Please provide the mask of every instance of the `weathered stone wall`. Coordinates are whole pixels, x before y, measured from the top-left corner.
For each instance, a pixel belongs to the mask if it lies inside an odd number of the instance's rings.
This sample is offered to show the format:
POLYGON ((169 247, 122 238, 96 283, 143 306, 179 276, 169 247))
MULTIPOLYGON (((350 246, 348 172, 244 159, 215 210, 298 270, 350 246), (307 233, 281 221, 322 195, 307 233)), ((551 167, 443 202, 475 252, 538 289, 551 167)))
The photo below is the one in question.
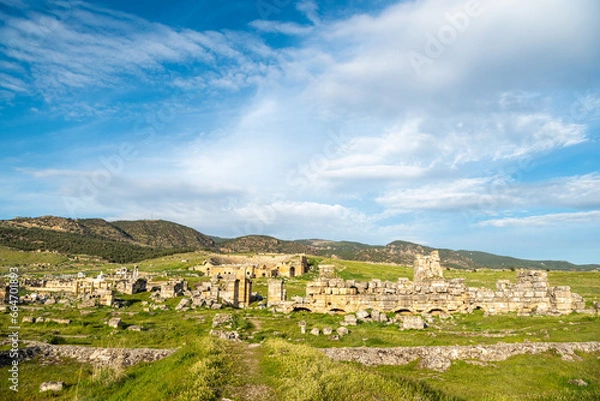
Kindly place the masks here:
MULTIPOLYGON (((63 358, 70 358, 82 363, 87 363, 97 365, 115 367, 124 367, 134 365, 141 362, 151 362, 165 358, 173 353, 175 349, 126 348, 102 348, 67 345, 53 345, 42 343, 36 343, 32 342, 26 347, 19 349, 19 360, 27 360, 32 359, 37 356, 45 361, 57 361, 63 358)), ((6 366, 12 363, 12 359, 9 355, 9 351, 2 351, 0 354, 0 366, 6 366)))
POLYGON ((308 263, 305 255, 287 255, 255 256, 249 257, 245 256, 229 255, 215 255, 206 260, 203 265, 194 267, 191 269, 203 272, 205 274, 212 277, 233 278, 242 279, 246 278, 267 277, 294 277, 308 272, 308 263))
POLYGON ((557 352, 563 360, 578 360, 575 351, 587 352, 600 352, 600 342, 575 342, 563 343, 542 342, 538 343, 502 343, 490 345, 456 346, 432 346, 385 348, 335 348, 321 349, 325 354, 332 359, 340 361, 352 361, 361 363, 365 365, 405 365, 420 358, 419 367, 442 371, 449 368, 452 360, 460 360, 486 362, 502 361, 512 356, 522 354, 537 354, 552 351, 557 352))
POLYGON ((507 280, 498 281, 496 291, 485 288, 466 287, 463 278, 444 280, 438 254, 435 250, 429 257, 419 256, 415 259, 415 279, 412 283, 408 278, 400 278, 395 282, 376 280, 365 282, 322 277, 306 284, 306 297, 292 302, 280 297, 273 284, 273 294, 269 289, 269 306, 277 306, 284 313, 296 309, 302 309, 324 313, 334 311, 353 312, 370 309, 386 312, 435 313, 450 313, 455 312, 470 313, 479 308, 490 314, 513 312, 524 314, 563 314, 585 309, 585 303, 579 295, 571 293, 570 287, 549 287, 546 272, 540 271, 517 271, 517 282, 513 284, 507 280))

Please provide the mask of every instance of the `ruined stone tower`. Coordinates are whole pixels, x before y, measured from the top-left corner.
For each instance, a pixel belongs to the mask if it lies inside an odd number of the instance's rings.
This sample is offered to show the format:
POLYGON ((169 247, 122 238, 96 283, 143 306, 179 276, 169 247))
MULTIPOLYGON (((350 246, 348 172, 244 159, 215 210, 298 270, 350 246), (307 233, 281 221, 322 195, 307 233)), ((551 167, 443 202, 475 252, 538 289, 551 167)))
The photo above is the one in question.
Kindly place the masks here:
POLYGON ((437 250, 430 253, 430 255, 416 255, 414 262, 414 282, 416 283, 421 282, 425 280, 438 279, 443 279, 442 268, 440 264, 439 252, 437 250))

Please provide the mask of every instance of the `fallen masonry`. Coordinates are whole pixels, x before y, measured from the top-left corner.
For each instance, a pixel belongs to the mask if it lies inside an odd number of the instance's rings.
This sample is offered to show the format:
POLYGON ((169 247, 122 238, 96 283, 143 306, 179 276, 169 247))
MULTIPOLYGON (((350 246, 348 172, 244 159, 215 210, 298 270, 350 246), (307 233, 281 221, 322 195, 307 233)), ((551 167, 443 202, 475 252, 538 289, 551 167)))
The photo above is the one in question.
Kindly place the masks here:
POLYGON ((487 362, 502 361, 512 356, 523 354, 538 354, 553 351, 560 355, 563 360, 579 360, 574 351, 589 353, 594 352, 600 352, 600 342, 536 342, 531 343, 501 343, 490 345, 452 346, 429 346, 382 348, 328 348, 320 350, 330 358, 339 361, 351 361, 370 366, 379 365, 405 365, 420 358, 419 367, 439 371, 446 371, 450 366, 452 360, 458 360, 487 362))

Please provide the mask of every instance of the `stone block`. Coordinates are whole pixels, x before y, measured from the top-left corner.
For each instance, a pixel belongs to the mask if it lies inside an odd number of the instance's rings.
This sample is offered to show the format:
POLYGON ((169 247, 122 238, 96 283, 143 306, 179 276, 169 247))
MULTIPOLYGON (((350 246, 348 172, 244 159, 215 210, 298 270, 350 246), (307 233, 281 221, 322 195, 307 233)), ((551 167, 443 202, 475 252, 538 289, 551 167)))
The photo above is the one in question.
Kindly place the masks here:
POLYGON ((340 327, 336 329, 337 334, 340 336, 348 335, 349 334, 349 330, 345 327, 340 327))
POLYGON ((57 382, 44 382, 40 384, 39 392, 54 391, 59 391, 63 390, 65 383, 61 381, 57 382))

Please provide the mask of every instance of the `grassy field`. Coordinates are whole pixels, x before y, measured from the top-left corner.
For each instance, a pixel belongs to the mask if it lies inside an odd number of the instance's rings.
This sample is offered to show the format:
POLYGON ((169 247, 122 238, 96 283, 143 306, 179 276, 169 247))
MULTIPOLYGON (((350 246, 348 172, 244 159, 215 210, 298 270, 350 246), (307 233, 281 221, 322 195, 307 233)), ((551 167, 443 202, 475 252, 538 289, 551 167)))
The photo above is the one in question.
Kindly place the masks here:
MULTIPOLYGON (((41 365, 38 360, 20 364, 20 392, 15 394, 7 390, 8 369, 0 368, 0 400, 220 400, 224 397, 234 400, 506 400, 600 400, 600 355, 581 353, 579 361, 564 361, 552 354, 518 356, 481 367, 456 360, 446 373, 417 369, 416 362, 406 366, 366 367, 356 364, 331 361, 317 350, 326 347, 381 347, 431 345, 462 345, 549 341, 600 341, 600 316, 581 314, 555 317, 541 316, 520 317, 512 314, 485 317, 481 312, 468 315, 457 314, 445 319, 435 317, 426 330, 400 331, 396 325, 364 323, 349 327, 351 333, 337 340, 308 334, 311 328, 339 327, 344 315, 297 312, 286 315, 259 308, 257 303, 244 310, 229 309, 218 311, 199 309, 182 312, 174 311, 181 298, 166 300, 167 310, 145 310, 152 301, 149 293, 116 296, 126 302, 121 308, 77 309, 64 304, 21 306, 20 317, 69 318, 72 324, 42 323, 21 323, 19 333, 22 339, 87 346, 177 348, 173 355, 161 361, 118 370, 96 369, 88 365, 68 361, 60 365, 41 365), (208 336, 215 313, 231 313, 243 342, 224 342, 208 336), (64 381, 67 388, 58 394, 38 393, 39 383, 52 380, 64 381), (119 316, 125 325, 119 329, 109 328, 105 323, 109 318, 119 316), (574 379, 584 380, 589 386, 580 387, 568 382, 574 379), (142 332, 126 330, 129 325, 140 325, 142 332), (307 334, 301 334, 299 322, 307 325, 307 334)), ((122 265, 72 260, 56 254, 17 252, 0 248, 1 267, 19 263, 20 270, 41 274, 47 272, 108 271, 122 265)), ((203 262, 208 253, 192 252, 139 262, 139 269, 162 279, 182 275, 192 284, 207 279, 188 269, 203 262)), ((338 275, 346 279, 368 280, 375 278, 394 281, 399 277, 412 278, 412 267, 326 259, 313 259, 318 262, 335 264, 338 275)), ((589 303, 600 301, 600 272, 551 272, 549 276, 550 285, 568 285, 589 303)), ((445 270, 445 278, 464 277, 467 285, 494 288, 497 279, 517 280, 514 271, 481 269, 477 271, 445 270)), ((304 295, 306 282, 317 277, 314 269, 308 275, 286 279, 287 296, 304 295)), ((0 337, 7 338, 11 319, 6 312, 0 315, 0 337)), ((254 279, 253 291, 267 297, 267 279, 254 279)))

